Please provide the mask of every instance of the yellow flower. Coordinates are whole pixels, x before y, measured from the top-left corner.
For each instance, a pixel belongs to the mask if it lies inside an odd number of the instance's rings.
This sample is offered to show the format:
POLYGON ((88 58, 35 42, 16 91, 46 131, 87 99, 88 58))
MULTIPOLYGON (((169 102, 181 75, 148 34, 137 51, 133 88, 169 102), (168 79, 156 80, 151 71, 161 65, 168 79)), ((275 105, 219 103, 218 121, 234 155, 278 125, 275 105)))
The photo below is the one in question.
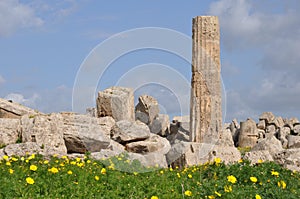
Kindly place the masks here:
POLYGON ((279 181, 278 183, 278 187, 282 187, 282 189, 285 189, 286 187, 286 183, 283 181, 279 181))
POLYGON ((184 194, 187 196, 192 196, 192 192, 188 190, 187 191, 186 190, 184 194))
POLYGON ((224 188, 224 191, 227 192, 232 192, 232 187, 231 186, 227 186, 227 184, 224 188))
POLYGON ((192 178, 192 175, 190 174, 188 174, 188 178, 192 178))
POLYGON ((12 161, 14 161, 14 162, 18 161, 18 159, 14 157, 13 156, 12 161))
POLYGON ((30 184, 34 184, 34 181, 31 177, 27 177, 26 180, 27 183, 30 184))
POLYGON ((6 162, 7 167, 8 166, 11 166, 11 163, 10 162, 6 162))
POLYGON ((170 167, 169 171, 170 169, 171 173, 173 170, 174 169, 170 167))
POLYGON ((12 174, 14 173, 14 170, 13 169, 9 169, 9 173, 12 174))
POLYGON ((32 171, 36 171, 37 170, 37 166, 35 165, 30 165, 30 170, 32 171))
POLYGON ((137 172, 133 172, 133 173, 135 176, 139 174, 137 172))
POLYGON ((211 195, 207 197, 210 199, 215 199, 215 196, 211 195))
POLYGON ((76 160, 78 162, 82 161, 81 160, 81 158, 77 157, 76 160))
POLYGON ((162 170, 161 169, 160 174, 163 174, 165 172, 162 170))
POLYGON ((54 174, 59 172, 57 168, 55 167, 50 168, 52 169, 48 169, 48 171, 54 173, 54 174))
POLYGON ((279 175, 279 173, 275 171, 271 171, 271 175, 278 177, 279 175))
POLYGON ((6 154, 5 156, 4 154, 3 159, 7 161, 9 158, 6 154))
POLYGON ((241 159, 237 162, 242 163, 243 161, 243 159, 241 159))
POLYGON ((255 197, 255 199, 262 199, 260 195, 256 194, 255 197))
POLYGON ((70 164, 72 165, 76 165, 76 162, 75 161, 71 161, 70 164))
POLYGON ((100 178, 99 177, 99 176, 96 176, 94 177, 97 182, 100 178))
POLYGON ((221 162, 221 158, 215 158, 214 161, 216 164, 220 164, 221 162))
POLYGON ((255 177, 250 177, 250 180, 255 183, 257 182, 257 178, 255 177))
POLYGON ((83 167, 84 165, 84 163, 82 162, 78 163, 77 164, 78 167, 83 167))
POLYGON ((21 161, 24 161, 26 159, 23 157, 21 157, 21 161))
POLYGON ((89 164, 91 163, 91 160, 88 160, 86 161, 88 165, 89 164))
POLYGON ((104 168, 101 169, 101 174, 106 174, 106 169, 104 168))
POLYGON ((67 173, 67 174, 72 175, 73 173, 70 169, 67 173))
POLYGON ((219 192, 215 191, 215 194, 220 197, 221 197, 221 194, 219 192))
POLYGON ((260 159, 259 158, 258 163, 263 163, 263 161, 264 160, 260 159))
POLYGON ((235 176, 231 175, 227 177, 227 180, 232 183, 233 183, 233 184, 237 182, 237 180, 235 176))
POLYGON ((151 199, 160 199, 156 196, 152 196, 151 199))
POLYGON ((65 155, 60 158, 62 159, 68 159, 67 156, 66 157, 65 155))
POLYGON ((46 160, 42 163, 47 164, 50 162, 47 160, 46 160))
POLYGON ((179 173, 177 173, 177 177, 180 178, 181 177, 179 173))
POLYGON ((31 160, 35 158, 35 154, 33 154, 27 158, 29 159, 27 160, 31 160))
POLYGON ((283 181, 281 181, 282 188, 285 189, 286 187, 286 183, 283 181))

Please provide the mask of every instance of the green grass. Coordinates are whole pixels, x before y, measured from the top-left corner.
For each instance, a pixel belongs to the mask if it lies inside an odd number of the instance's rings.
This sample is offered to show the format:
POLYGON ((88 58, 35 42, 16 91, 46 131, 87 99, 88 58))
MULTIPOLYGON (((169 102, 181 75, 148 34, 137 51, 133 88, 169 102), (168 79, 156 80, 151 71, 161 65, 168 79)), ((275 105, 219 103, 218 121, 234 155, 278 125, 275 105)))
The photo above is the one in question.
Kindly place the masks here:
POLYGON ((126 155, 122 155, 105 161, 95 161, 88 158, 82 159, 69 160, 65 157, 60 158, 56 157, 52 157, 48 162, 40 156, 28 156, 26 157, 4 157, 0 163, 0 198, 127 198, 146 199, 197 198, 231 198, 286 198, 293 199, 300 198, 300 177, 299 173, 289 171, 274 163, 269 162, 257 164, 252 166, 247 162, 242 162, 227 166, 217 161, 213 163, 182 169, 172 169, 144 168, 137 162, 131 162, 126 159, 126 155), (228 176, 235 177, 237 182, 227 180, 228 176), (249 177, 255 177, 258 182, 252 182, 249 177))

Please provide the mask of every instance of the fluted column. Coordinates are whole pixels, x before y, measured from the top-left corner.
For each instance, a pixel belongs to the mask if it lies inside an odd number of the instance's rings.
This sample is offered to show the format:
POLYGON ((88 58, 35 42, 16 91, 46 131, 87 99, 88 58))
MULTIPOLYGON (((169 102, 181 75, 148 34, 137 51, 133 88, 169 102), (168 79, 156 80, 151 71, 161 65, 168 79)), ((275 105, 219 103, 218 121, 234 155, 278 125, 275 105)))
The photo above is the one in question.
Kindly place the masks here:
POLYGON ((218 139, 222 126, 221 93, 221 84, 220 75, 221 71, 220 62, 220 41, 219 22, 217 16, 200 16, 193 18, 193 42, 192 73, 191 89, 190 123, 190 141, 211 143, 218 139))

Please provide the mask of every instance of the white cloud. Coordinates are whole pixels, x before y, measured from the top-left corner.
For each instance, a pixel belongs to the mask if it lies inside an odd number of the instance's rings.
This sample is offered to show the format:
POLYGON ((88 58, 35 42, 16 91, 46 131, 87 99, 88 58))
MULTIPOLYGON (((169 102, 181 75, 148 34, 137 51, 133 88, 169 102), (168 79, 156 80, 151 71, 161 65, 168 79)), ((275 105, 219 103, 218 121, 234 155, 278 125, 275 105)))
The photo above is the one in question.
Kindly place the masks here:
POLYGON ((4 98, 8 100, 12 100, 12 101, 23 105, 26 106, 33 108, 36 108, 36 101, 41 97, 37 94, 34 94, 30 97, 29 98, 25 98, 22 94, 16 93, 11 93, 9 94, 4 98))
MULTIPOLYGON (((241 82, 233 83, 228 94, 228 118, 240 117, 243 118, 256 116, 265 111, 271 111, 278 115, 289 117, 294 116, 299 117, 300 85, 300 59, 299 55, 300 49, 300 14, 298 11, 300 5, 300 1, 279 1, 277 5, 266 1, 261 4, 246 0, 220 0, 211 4, 209 12, 210 14, 219 16, 222 38, 223 50, 232 55, 238 54, 243 56, 243 61, 252 67, 253 72, 247 73, 242 70, 243 62, 239 67, 241 70, 239 77, 235 79, 241 82), (243 78, 254 80, 250 85, 244 85, 243 78), (254 52, 259 55, 253 56, 254 52), (243 75, 247 75, 247 77, 241 77, 243 75)), ((226 70, 223 70, 224 75, 230 79, 226 70)), ((231 57, 240 60, 235 55, 231 57)), ((229 59, 227 62, 234 62, 229 59)), ((229 65, 225 63, 223 66, 229 65)))
POLYGON ((0 85, 6 82, 6 81, 0 74, 0 85))
POLYGON ((27 5, 21 3, 17 0, 7 0, 3 1, 0 1, 0 36, 5 36, 9 35, 13 33, 17 30, 23 28, 27 28, 40 26, 43 24, 43 20, 35 15, 35 11, 30 7, 27 5))

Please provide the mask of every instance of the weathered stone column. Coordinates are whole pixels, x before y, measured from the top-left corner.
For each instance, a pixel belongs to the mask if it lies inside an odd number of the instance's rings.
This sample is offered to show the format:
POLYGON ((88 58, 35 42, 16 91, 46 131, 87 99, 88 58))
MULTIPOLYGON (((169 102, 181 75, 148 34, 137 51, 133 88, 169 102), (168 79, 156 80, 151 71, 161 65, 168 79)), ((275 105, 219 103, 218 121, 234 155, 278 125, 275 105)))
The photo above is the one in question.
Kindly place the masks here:
POLYGON ((221 91, 221 85, 220 74, 221 70, 220 63, 220 35, 218 18, 215 16, 200 16, 193 18, 193 43, 192 72, 190 117, 190 141, 199 142, 214 143, 218 138, 222 128, 221 91))

